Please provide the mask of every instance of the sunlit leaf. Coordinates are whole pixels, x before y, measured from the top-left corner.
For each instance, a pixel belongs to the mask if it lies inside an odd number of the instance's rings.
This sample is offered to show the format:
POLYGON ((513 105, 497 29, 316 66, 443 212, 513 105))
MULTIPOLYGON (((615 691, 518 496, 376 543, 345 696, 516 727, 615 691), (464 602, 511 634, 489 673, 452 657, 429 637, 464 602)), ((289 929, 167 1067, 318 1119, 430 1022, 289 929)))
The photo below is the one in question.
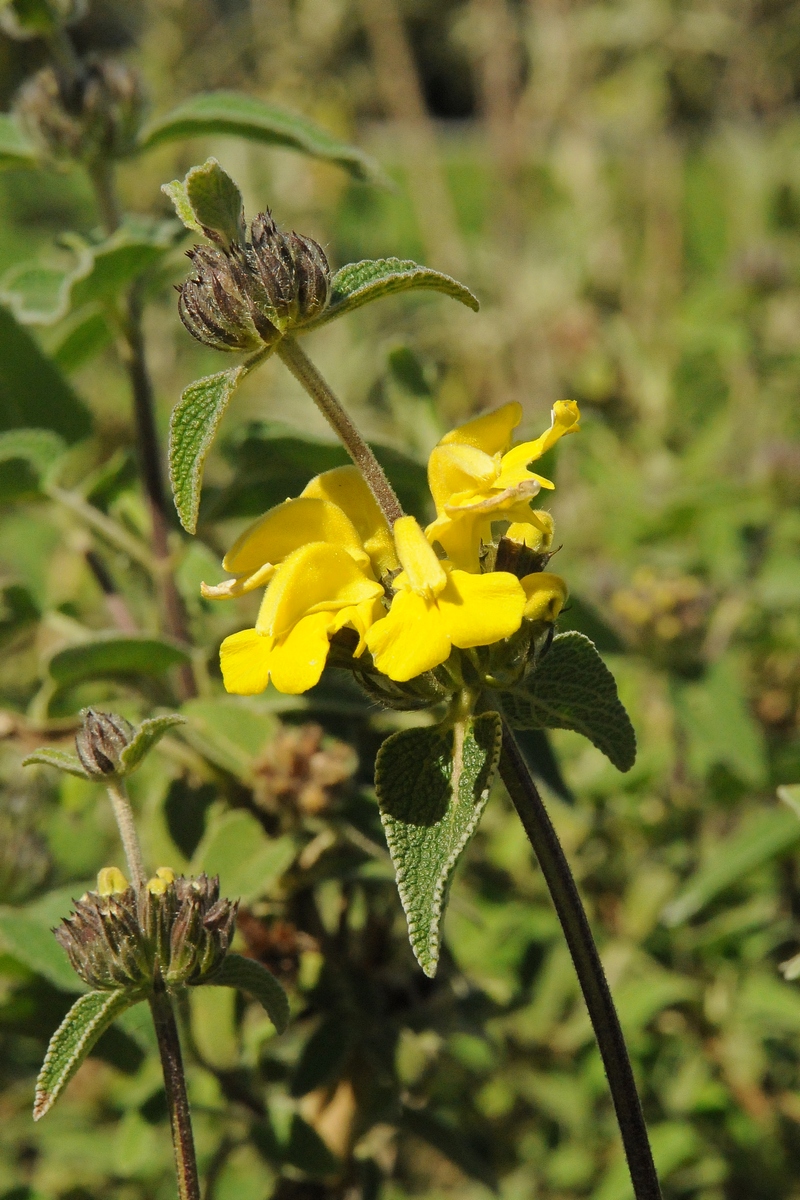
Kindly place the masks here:
POLYGON ((162 190, 171 198, 179 217, 188 228, 200 232, 226 249, 233 243, 244 244, 245 232, 243 202, 240 189, 215 158, 209 158, 204 164, 190 168, 182 183, 177 180, 163 186, 162 190))
POLYGON ((196 529, 204 464, 220 423, 232 396, 246 371, 245 366, 238 366, 193 382, 185 389, 171 416, 169 454, 170 476, 175 504, 183 527, 193 534, 196 529))
POLYGON ((0 943, 9 955, 62 991, 75 993, 86 991, 86 986, 75 973, 64 951, 54 938, 52 928, 72 910, 73 900, 95 884, 77 882, 51 892, 28 905, 16 907, 0 906, 0 943))
POLYGON ((185 723, 186 718, 178 714, 170 714, 162 716, 146 719, 138 726, 132 740, 120 753, 120 766, 125 774, 130 773, 136 769, 154 746, 174 727, 185 723))
POLYGON ((331 297, 328 306, 320 315, 303 327, 303 332, 319 327, 372 301, 401 292, 413 290, 433 290, 450 296, 477 312, 480 306, 477 299, 467 287, 447 275, 409 260, 388 258, 377 260, 366 260, 346 265, 334 274, 331 283, 331 297))
POLYGON ((250 901, 266 894, 291 863, 296 855, 296 848, 292 839, 287 836, 269 840, 258 820, 249 813, 239 810, 227 812, 212 823, 200 843, 192 862, 192 874, 204 872, 210 876, 219 875, 222 891, 232 899, 240 898, 244 901, 250 901))
POLYGON ((46 765, 84 779, 90 778, 76 755, 60 749, 46 747, 37 750, 23 759, 22 766, 35 765, 46 765))

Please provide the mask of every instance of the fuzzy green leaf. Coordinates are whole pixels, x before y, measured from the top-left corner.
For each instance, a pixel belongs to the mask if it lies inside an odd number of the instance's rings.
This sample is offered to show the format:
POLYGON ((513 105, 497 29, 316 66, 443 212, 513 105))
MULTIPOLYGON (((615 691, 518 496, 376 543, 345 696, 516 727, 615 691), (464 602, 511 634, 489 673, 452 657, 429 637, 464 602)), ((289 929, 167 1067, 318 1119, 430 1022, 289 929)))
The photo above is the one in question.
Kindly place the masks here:
POLYGON ((279 1033, 283 1032, 288 1023, 290 1014, 288 999, 280 983, 264 965, 255 960, 232 953, 226 956, 219 971, 209 982, 214 986, 223 986, 237 989, 246 992, 259 1002, 265 1010, 279 1033))
POLYGON ((0 117, 0 168, 8 167, 15 168, 35 165, 37 158, 36 148, 27 138, 13 114, 3 113, 0 117))
POLYGON ((47 765, 85 779, 90 778, 82 766, 78 757, 66 751, 54 748, 43 747, 35 751, 24 759, 22 763, 23 766, 34 765, 47 765))
POLYGON ((221 420, 238 385, 247 370, 241 365, 194 382, 185 389, 172 414, 170 427, 169 454, 170 477, 175 504, 183 527, 192 534, 196 531, 204 464, 221 420))
POLYGON ((48 1112, 64 1088, 88 1055, 102 1034, 119 1015, 139 1000, 121 989, 113 992, 89 992, 77 1000, 51 1039, 36 1085, 33 1117, 36 1122, 48 1112))
POLYGON ((505 712, 513 726, 524 729, 562 728, 577 731, 594 743, 621 772, 632 768, 636 755, 636 737, 628 715, 618 697, 615 680, 589 638, 577 631, 556 635, 550 648, 522 687, 506 694, 503 701, 505 712))
POLYGON ((129 774, 135 771, 149 752, 172 727, 186 723, 186 718, 178 714, 170 714, 144 720, 137 728, 133 739, 120 753, 121 774, 129 774))
POLYGON ((66 451, 66 444, 60 436, 51 430, 35 429, 15 429, 0 434, 0 462, 16 459, 21 459, 28 463, 38 475, 44 474, 66 451))
POLYGON ((167 640, 143 636, 126 636, 114 635, 99 638, 63 649, 53 656, 49 664, 50 677, 61 687, 68 687, 88 679, 108 676, 159 675, 174 666, 190 662, 190 657, 185 649, 167 640))
POLYGON ((45 355, 26 329, 21 326, 7 309, 0 307, 0 429, 5 430, 33 427, 52 430, 59 434, 70 444, 89 434, 91 426, 90 414, 55 365, 45 355))
POLYGON ((243 243, 245 239, 244 211, 241 193, 235 182, 223 169, 215 158, 209 158, 204 164, 191 168, 181 184, 178 180, 166 185, 162 189, 172 200, 178 215, 188 228, 201 231, 210 239, 227 248, 232 242, 243 243))
POLYGON ((435 974, 440 952, 441 924, 451 878, 459 857, 475 831, 486 804, 500 752, 501 722, 497 713, 485 713, 454 730, 435 727, 403 730, 389 737, 382 746, 376 762, 376 790, 389 849, 396 872, 398 888, 406 915, 411 945, 424 972, 431 977, 435 974), (463 739, 460 755, 455 750, 457 732, 463 739))
POLYGON ((207 134, 240 136, 252 141, 289 148, 340 165, 358 179, 384 181, 379 169, 369 157, 356 148, 340 141, 311 120, 259 99, 233 92, 219 91, 193 96, 164 116, 153 121, 143 132, 140 143, 141 149, 147 149, 165 142, 207 134))
POLYGON ((304 331, 316 328, 371 301, 400 292, 421 289, 438 291, 458 300, 474 311, 479 311, 479 301, 468 288, 451 277, 410 260, 403 260, 393 257, 379 260, 365 260, 344 266, 332 277, 330 302, 324 312, 304 326, 304 331))

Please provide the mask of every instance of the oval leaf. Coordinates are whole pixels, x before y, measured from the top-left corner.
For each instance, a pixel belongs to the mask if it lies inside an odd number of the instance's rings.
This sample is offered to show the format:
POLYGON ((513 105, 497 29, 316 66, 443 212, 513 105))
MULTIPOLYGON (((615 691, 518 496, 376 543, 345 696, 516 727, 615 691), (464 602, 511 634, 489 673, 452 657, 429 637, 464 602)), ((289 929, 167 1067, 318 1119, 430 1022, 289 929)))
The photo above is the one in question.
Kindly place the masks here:
POLYGON ((142 636, 110 636, 66 648, 54 655, 49 664, 50 677, 61 687, 67 687, 86 680, 103 676, 158 675, 174 666, 190 663, 190 657, 186 650, 174 643, 161 639, 142 636))
POLYGON ((439 727, 404 730, 389 737, 382 745, 376 764, 376 789, 388 845, 396 873, 399 894, 407 917, 410 942, 422 969, 430 978, 435 974, 440 952, 440 929, 449 886, 456 863, 476 829, 488 799, 490 787, 500 754, 501 720, 497 713, 486 713, 462 726, 444 731, 439 727))
POLYGON ((365 260, 344 266, 332 277, 330 303, 321 315, 303 327, 304 332, 316 328, 371 301, 400 292, 419 289, 434 290, 453 297, 475 311, 479 310, 479 301, 468 288, 451 277, 410 260, 403 260, 393 257, 379 260, 365 260))
POLYGON ((621 772, 633 767, 636 756, 636 737, 628 715, 618 697, 616 682, 589 638, 577 631, 556 635, 550 648, 523 686, 505 695, 503 705, 511 724, 522 729, 562 728, 577 731, 594 743, 621 772))
POLYGON ((47 765, 85 779, 89 778, 77 756, 61 749, 42 747, 23 759, 22 766, 35 765, 47 765))
POLYGON ((265 144, 283 146, 342 166, 358 179, 382 181, 382 176, 377 164, 360 150, 340 141, 312 121, 280 107, 236 92, 219 91, 195 95, 166 115, 153 121, 141 134, 140 149, 148 149, 165 142, 207 134, 229 134, 265 144))
POLYGON ((111 992, 89 992, 77 1000, 51 1039, 44 1062, 36 1083, 33 1117, 36 1122, 46 1114, 103 1033, 119 1015, 139 1000, 122 990, 111 992))
POLYGON ((220 422, 235 390, 246 372, 246 367, 241 365, 194 382, 185 389, 172 414, 170 426, 169 453, 170 478, 176 507, 182 525, 190 534, 196 531, 204 464, 220 422))
POLYGON ((226 812, 211 824, 198 847, 192 862, 192 874, 196 875, 203 872, 210 876, 219 875, 224 893, 248 902, 265 894, 292 862, 296 854, 296 848, 291 837, 285 836, 275 839, 268 838, 260 824, 250 813, 240 810, 226 812))
POLYGON ((190 169, 182 184, 177 180, 161 187, 173 202, 179 217, 188 228, 201 231, 211 240, 226 248, 233 242, 243 244, 246 238, 243 201, 239 188, 215 158, 210 158, 203 164, 190 169))
POLYGON ((231 952, 226 956, 220 969, 210 982, 214 986, 222 986, 234 988, 246 992, 259 1002, 265 1010, 279 1033, 283 1032, 288 1023, 290 1014, 288 998, 279 982, 265 966, 259 962, 231 952))
POLYGON ((147 719, 137 728, 132 741, 121 751, 120 756, 121 773, 126 775, 132 773, 138 767, 149 752, 172 727, 186 723, 186 718, 178 714, 171 714, 147 719))

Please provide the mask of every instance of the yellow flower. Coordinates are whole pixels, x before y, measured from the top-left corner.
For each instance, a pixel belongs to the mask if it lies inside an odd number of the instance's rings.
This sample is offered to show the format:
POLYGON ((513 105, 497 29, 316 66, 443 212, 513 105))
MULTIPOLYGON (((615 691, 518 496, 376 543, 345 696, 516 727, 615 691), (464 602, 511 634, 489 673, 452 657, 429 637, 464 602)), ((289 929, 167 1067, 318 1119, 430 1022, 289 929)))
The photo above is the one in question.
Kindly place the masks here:
POLYGON ((344 549, 358 565, 372 565, 379 578, 398 566, 389 527, 367 485, 354 465, 327 471, 312 479, 299 498, 287 500, 269 510, 242 533, 223 560, 223 567, 235 577, 215 586, 200 585, 204 598, 223 599, 238 596, 269 583, 288 556, 305 544, 322 542, 344 549))
POLYGON ((530 509, 530 502, 542 487, 553 488, 552 482, 528 470, 529 464, 539 458, 562 436, 578 430, 580 413, 575 401, 558 401, 552 409, 550 428, 534 440, 511 447, 512 432, 523 416, 520 404, 510 403, 447 434, 431 453, 428 470, 429 485, 436 506, 437 518, 426 530, 428 540, 439 542, 450 560, 459 568, 473 572, 479 570, 480 544, 491 540, 491 522, 502 520, 533 525, 546 532, 539 517, 530 509))
POLYGON ((513 575, 503 572, 474 575, 454 568, 437 558, 420 527, 413 517, 404 517, 395 522, 394 533, 397 554, 403 569, 393 582, 396 592, 388 615, 375 623, 366 633, 366 642, 378 670, 397 682, 404 682, 438 666, 449 657, 453 645, 462 649, 491 644, 515 633, 521 624, 526 598, 522 585, 513 575))
POLYGON ((262 692, 271 680, 279 691, 293 695, 306 691, 319 681, 328 656, 330 636, 348 624, 359 633, 358 655, 363 652, 367 630, 383 611, 380 601, 384 589, 373 577, 369 562, 359 563, 349 549, 315 540, 290 552, 276 570, 263 599, 255 627, 232 634, 221 643, 220 658, 224 684, 227 692, 247 695, 262 692))
POLYGON ((538 572, 524 576, 521 582, 526 597, 524 617, 529 620, 541 620, 551 623, 555 621, 562 609, 568 594, 565 581, 558 575, 548 572, 538 572))

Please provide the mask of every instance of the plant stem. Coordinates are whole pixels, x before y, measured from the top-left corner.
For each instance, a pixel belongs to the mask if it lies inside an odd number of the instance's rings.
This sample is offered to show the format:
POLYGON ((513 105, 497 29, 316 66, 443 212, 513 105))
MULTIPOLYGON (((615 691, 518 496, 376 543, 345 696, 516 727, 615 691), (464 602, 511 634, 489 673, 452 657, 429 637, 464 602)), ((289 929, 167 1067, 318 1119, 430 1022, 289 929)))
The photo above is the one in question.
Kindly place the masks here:
POLYGON ((137 893, 146 885, 146 877, 142 855, 132 811, 124 782, 120 780, 115 780, 108 785, 108 793, 118 828, 132 884, 137 893))
POLYGON ((154 992, 149 1001, 156 1031, 169 1110, 177 1178, 179 1200, 200 1200, 200 1190, 190 1112, 178 1031, 170 998, 166 991, 160 990, 154 992))
POLYGON ((557 835, 511 731, 504 720, 500 770, 501 776, 537 857, 565 935, 589 1013, 606 1072, 626 1155, 636 1200, 661 1200, 661 1192, 631 1065, 618 1017, 602 965, 576 885, 557 835))
POLYGON ((285 337, 277 344, 277 353, 287 367, 312 398, 328 421, 361 472, 390 526, 403 515, 402 507, 375 455, 313 363, 293 338, 285 337))
MULTIPOLYGON (((161 605, 163 626, 166 633, 184 643, 190 642, 184 607, 174 582, 168 536, 169 530, 168 502, 164 481, 155 418, 155 399, 153 386, 147 364, 142 324, 143 308, 141 280, 135 280, 128 291, 123 322, 124 358, 132 393, 141 476, 150 513, 153 551, 157 566, 157 582, 161 605)), ((120 227, 122 216, 116 190, 113 164, 107 159, 99 159, 90 170, 97 203, 106 232, 111 235, 120 227)), ((185 700, 197 693, 190 665, 185 664, 177 669, 180 698, 185 700)))

